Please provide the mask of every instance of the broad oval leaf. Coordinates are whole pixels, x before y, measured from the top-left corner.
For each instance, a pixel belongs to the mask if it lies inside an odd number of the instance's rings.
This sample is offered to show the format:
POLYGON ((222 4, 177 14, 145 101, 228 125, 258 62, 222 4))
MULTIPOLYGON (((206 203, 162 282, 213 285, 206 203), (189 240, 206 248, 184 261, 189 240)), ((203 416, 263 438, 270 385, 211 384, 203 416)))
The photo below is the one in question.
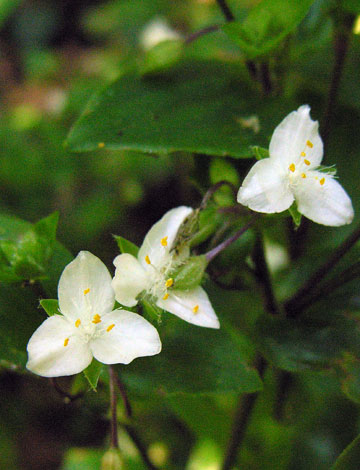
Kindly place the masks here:
POLYGON ((143 79, 134 73, 125 75, 91 99, 86 109, 69 134, 66 143, 71 150, 78 152, 100 149, 118 150, 123 149, 152 153, 168 153, 183 151, 212 155, 245 158, 251 157, 250 145, 268 146, 268 140, 275 126, 290 109, 290 103, 279 102, 276 98, 260 98, 246 82, 240 78, 244 71, 238 66, 221 63, 195 62, 183 63, 171 70, 166 76, 143 79), (259 120, 260 132, 247 124, 248 118, 256 116, 259 120))

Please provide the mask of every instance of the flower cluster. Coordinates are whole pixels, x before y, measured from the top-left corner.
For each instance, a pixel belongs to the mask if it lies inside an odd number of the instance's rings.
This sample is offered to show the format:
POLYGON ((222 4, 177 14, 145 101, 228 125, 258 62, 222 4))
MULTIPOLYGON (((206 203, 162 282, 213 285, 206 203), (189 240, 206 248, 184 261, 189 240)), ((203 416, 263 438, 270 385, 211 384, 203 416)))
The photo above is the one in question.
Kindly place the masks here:
MULTIPOLYGON (((182 206, 169 211, 148 232, 136 257, 127 253, 121 254, 114 259, 115 273, 113 279, 103 263, 89 252, 83 251, 63 270, 58 286, 59 314, 47 318, 29 339, 27 368, 38 375, 52 377, 75 374, 85 369, 91 362, 93 357, 104 364, 127 363, 138 357, 155 355, 161 351, 161 342, 157 330, 143 317, 124 308, 136 306, 139 301, 146 299, 158 307, 194 325, 211 328, 219 328, 219 321, 207 295, 203 288, 197 284, 186 289, 177 284, 176 271, 189 263, 190 251, 188 244, 179 242, 180 229, 194 211, 189 207, 182 206), (115 300, 122 306, 114 310, 115 300)), ((350 223, 354 215, 350 198, 328 169, 319 167, 323 156, 323 144, 318 131, 318 122, 310 119, 310 108, 305 105, 288 115, 276 128, 271 139, 268 158, 258 161, 249 172, 238 192, 238 202, 255 211, 266 213, 278 213, 290 208, 295 201, 299 212, 313 221, 327 226, 338 226, 350 223)))

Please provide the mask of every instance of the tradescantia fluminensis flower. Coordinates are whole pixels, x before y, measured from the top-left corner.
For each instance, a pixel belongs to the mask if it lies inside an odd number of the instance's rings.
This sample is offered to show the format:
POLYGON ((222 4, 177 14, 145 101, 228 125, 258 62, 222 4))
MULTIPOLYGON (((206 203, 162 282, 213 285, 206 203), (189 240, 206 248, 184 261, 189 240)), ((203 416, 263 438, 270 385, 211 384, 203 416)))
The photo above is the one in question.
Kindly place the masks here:
POLYGON ((30 339, 27 347, 29 359, 26 367, 36 374, 47 377, 53 377, 71 375, 81 372, 91 363, 93 357, 104 364, 122 363, 127 364, 137 357, 154 355, 159 353, 161 349, 161 343, 157 330, 147 321, 137 314, 121 309, 113 310, 115 301, 114 292, 111 285, 111 276, 106 267, 99 258, 83 250, 71 263, 66 266, 60 278, 58 287, 59 309, 62 315, 54 315, 45 320, 34 333, 30 339))
POLYGON ((129 254, 121 254, 115 258, 114 263, 116 270, 113 284, 116 300, 123 305, 130 307, 137 305, 139 293, 143 293, 151 298, 157 306, 173 314, 190 323, 200 326, 212 328, 219 328, 219 322, 206 293, 200 286, 185 290, 177 289, 176 281, 173 276, 176 269, 187 263, 191 251, 188 246, 174 246, 178 232, 182 224, 193 212, 192 208, 181 206, 166 213, 150 230, 147 234, 136 258, 129 254))
POLYGON ((323 157, 323 144, 318 131, 318 122, 310 119, 310 106, 303 105, 296 111, 290 113, 276 128, 271 139, 269 151, 270 157, 256 162, 245 179, 238 193, 238 202, 257 212, 268 213, 278 213, 290 208, 295 199, 297 206, 297 210, 306 217, 317 223, 329 226, 339 226, 351 223, 354 215, 352 204, 350 198, 332 174, 321 171, 318 169, 323 157))

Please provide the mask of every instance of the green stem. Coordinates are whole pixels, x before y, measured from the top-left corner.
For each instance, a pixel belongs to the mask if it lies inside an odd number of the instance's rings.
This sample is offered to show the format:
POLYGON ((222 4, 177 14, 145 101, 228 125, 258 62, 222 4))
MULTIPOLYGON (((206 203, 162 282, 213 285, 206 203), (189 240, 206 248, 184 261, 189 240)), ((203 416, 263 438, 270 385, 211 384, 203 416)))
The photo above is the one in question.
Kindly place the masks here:
POLYGON ((116 373, 113 366, 109 365, 109 382, 110 396, 111 418, 111 447, 118 449, 119 446, 118 441, 118 432, 117 409, 117 400, 115 388, 116 382, 116 378, 115 380, 116 373))
POLYGON ((307 280, 294 296, 287 301, 284 306, 287 316, 290 317, 295 318, 300 315, 303 309, 302 304, 306 303, 306 298, 316 290, 318 285, 329 272, 340 260, 354 245, 360 238, 360 225, 335 251, 331 257, 307 280))
POLYGON ((325 148, 326 147, 330 133, 334 113, 336 108, 336 104, 339 87, 344 67, 345 60, 349 45, 352 32, 352 28, 355 16, 348 14, 342 16, 340 12, 339 14, 343 17, 335 19, 334 34, 334 64, 332 72, 332 76, 323 121, 323 127, 322 134, 325 148))

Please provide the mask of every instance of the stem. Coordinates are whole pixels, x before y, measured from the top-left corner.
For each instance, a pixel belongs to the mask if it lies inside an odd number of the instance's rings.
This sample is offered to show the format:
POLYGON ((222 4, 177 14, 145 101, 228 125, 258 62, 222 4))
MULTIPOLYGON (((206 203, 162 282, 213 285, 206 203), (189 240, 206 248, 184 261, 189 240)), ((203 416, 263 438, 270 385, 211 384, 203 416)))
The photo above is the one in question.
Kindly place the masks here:
POLYGON ((211 261, 219 254, 225 249, 233 243, 251 227, 255 220, 255 216, 239 230, 234 234, 230 237, 205 254, 208 263, 211 261))
POLYGON ((301 303, 298 305, 298 309, 305 310, 309 306, 325 297, 326 296, 331 294, 337 289, 347 283, 355 279, 360 276, 360 262, 358 262, 343 271, 334 278, 323 284, 318 288, 301 303))
POLYGON ((266 95, 270 94, 272 90, 272 86, 269 67, 268 61, 260 64, 260 77, 262 85, 263 90, 266 95))
POLYGON ((349 45, 352 32, 352 27, 355 16, 348 14, 336 22, 334 29, 334 55, 335 55, 331 81, 323 121, 324 122, 322 134, 325 148, 329 137, 332 123, 332 120, 336 106, 336 102, 340 83, 344 67, 345 60, 349 45))
POLYGON ((226 2, 226 0, 217 0, 217 2, 223 13, 225 18, 228 22, 236 20, 232 12, 226 2))
MULTIPOLYGON (((230 22, 235 20, 235 18, 232 12, 226 2, 226 0, 217 0, 217 2, 222 11, 227 22, 230 22)), ((255 63, 253 61, 247 60, 245 63, 247 67, 249 73, 251 77, 255 80, 257 79, 257 71, 255 63)))
POLYGON ((75 401, 78 399, 83 397, 85 393, 84 392, 80 392, 74 395, 71 394, 63 390, 59 385, 54 377, 49 379, 51 384, 59 395, 64 398, 65 403, 70 403, 75 401))
MULTIPOLYGON (((239 405, 235 414, 234 422, 228 447, 225 456, 222 470, 231 470, 235 463, 239 448, 243 441, 249 420, 257 398, 258 393, 253 393, 247 395, 239 401, 239 405)), ((264 296, 264 309, 270 314, 278 314, 279 310, 277 304, 272 288, 270 276, 265 257, 262 236, 258 231, 253 254, 253 259, 255 266, 255 274, 259 283, 262 284, 264 296)), ((267 367, 267 361, 259 355, 255 358, 255 366, 262 379, 267 367)))
POLYGON ((273 291, 270 274, 268 268, 265 257, 263 241, 261 234, 258 231, 256 240, 252 257, 255 265, 255 275, 263 290, 264 306, 265 310, 272 315, 280 313, 278 305, 273 291))
POLYGON ((119 447, 118 443, 117 408, 117 400, 115 388, 116 381, 115 377, 116 373, 113 366, 109 365, 109 375, 110 379, 109 381, 110 395, 111 417, 111 445, 114 449, 119 447))
POLYGON ((286 302, 284 306, 288 317, 296 318, 302 311, 301 304, 304 304, 304 298, 314 291, 322 280, 328 273, 340 260, 354 245, 360 238, 360 225, 337 249, 331 257, 308 279, 295 295, 286 302))
MULTIPOLYGON (((244 398, 240 400, 236 411, 230 439, 223 463, 222 470, 231 470, 235 464, 239 448, 244 438, 248 423, 254 407, 258 393, 252 393, 245 396, 244 398)), ((262 378, 267 366, 266 361, 261 357, 259 355, 256 359, 256 367, 261 378, 262 378)))
POLYGON ((205 209, 209 201, 216 191, 221 187, 225 185, 229 186, 232 191, 233 191, 234 198, 236 201, 237 189, 233 184, 226 180, 221 180, 215 184, 211 187, 209 189, 205 194, 200 205, 199 209, 201 210, 205 209))
POLYGON ((131 405, 127 395, 126 389, 124 385, 121 381, 118 375, 118 374, 114 373, 114 380, 121 395, 123 401, 125 412, 126 418, 131 419, 133 415, 131 405))
POLYGON ((292 374, 286 371, 280 370, 279 369, 277 379, 276 396, 276 400, 274 406, 273 414, 275 419, 279 422, 283 421, 284 417, 284 410, 287 398, 293 384, 293 378, 292 374))
POLYGON ((198 31, 194 31, 196 32, 190 34, 185 40, 185 44, 189 44, 193 42, 199 38, 210 33, 218 31, 220 28, 220 26, 218 25, 212 25, 198 31))
POLYGON ((158 470, 156 466, 151 462, 147 454, 147 450, 146 447, 139 437, 137 433, 133 427, 131 425, 125 424, 124 427, 126 431, 132 440, 140 454, 142 458, 145 465, 147 466, 148 470, 158 470))

